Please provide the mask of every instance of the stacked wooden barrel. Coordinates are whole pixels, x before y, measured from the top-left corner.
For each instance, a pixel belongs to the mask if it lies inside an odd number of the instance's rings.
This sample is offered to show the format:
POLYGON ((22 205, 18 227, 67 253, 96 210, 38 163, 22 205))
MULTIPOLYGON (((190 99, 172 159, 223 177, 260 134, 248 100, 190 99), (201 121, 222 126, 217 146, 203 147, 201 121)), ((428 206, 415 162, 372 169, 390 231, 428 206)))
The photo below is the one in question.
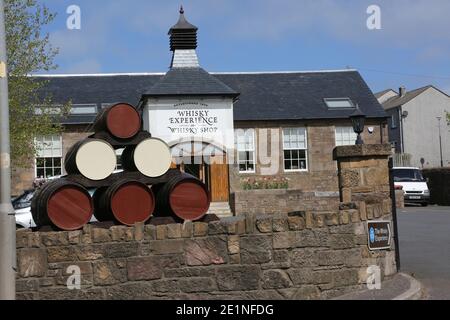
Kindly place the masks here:
POLYGON ((101 111, 95 121, 93 135, 75 144, 67 153, 65 159, 65 168, 68 175, 60 179, 48 183, 35 193, 32 204, 32 214, 37 226, 41 227, 49 225, 58 229, 71 231, 79 229, 89 222, 94 214, 98 221, 111 221, 115 223, 131 226, 139 222, 148 222, 152 216, 171 216, 180 221, 196 221, 206 216, 210 203, 210 195, 205 185, 195 177, 183 173, 176 169, 171 169, 172 159, 170 148, 164 141, 154 138, 147 132, 143 131, 141 116, 134 106, 124 103, 119 103, 101 111), (117 166, 116 149, 124 149, 122 157, 123 172, 114 173, 117 166))

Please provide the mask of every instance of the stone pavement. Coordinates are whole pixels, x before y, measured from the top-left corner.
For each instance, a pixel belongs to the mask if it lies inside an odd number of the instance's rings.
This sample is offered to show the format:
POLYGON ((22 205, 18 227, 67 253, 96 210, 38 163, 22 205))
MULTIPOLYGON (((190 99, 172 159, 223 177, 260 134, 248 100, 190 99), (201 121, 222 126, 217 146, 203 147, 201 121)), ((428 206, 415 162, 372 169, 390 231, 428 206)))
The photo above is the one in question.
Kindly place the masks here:
POLYGON ((400 273, 383 282, 381 290, 364 290, 344 295, 333 300, 414 300, 425 299, 425 293, 422 284, 411 276, 404 273, 400 273))

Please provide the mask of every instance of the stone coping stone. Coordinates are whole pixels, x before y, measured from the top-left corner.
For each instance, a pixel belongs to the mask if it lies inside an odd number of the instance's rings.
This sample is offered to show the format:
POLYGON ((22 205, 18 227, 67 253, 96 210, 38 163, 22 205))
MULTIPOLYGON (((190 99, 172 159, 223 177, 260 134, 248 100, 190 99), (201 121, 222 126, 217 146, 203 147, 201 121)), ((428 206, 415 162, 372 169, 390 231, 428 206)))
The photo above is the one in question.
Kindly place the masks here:
POLYGON ((376 156, 381 157, 386 157, 392 155, 392 150, 390 144, 365 144, 363 145, 358 145, 342 146, 336 147, 333 151, 333 159, 336 160, 343 158, 366 157, 376 156))

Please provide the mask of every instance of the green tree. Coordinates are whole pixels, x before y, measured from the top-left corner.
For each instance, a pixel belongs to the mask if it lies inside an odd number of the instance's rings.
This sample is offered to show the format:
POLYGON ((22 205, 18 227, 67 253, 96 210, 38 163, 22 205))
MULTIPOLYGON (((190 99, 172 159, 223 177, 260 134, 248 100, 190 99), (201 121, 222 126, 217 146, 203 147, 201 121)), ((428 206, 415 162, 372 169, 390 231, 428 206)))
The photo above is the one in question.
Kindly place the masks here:
MULTIPOLYGON (((36 153, 35 137, 41 135, 49 135, 61 132, 62 128, 55 118, 54 110, 42 107, 39 115, 35 111, 36 106, 51 106, 51 97, 40 97, 39 91, 47 82, 33 80, 29 75, 34 73, 56 69, 54 59, 58 52, 49 42, 49 34, 42 32, 43 27, 52 22, 55 16, 45 5, 40 5, 34 0, 5 0, 6 35, 9 81, 10 130, 11 136, 11 154, 13 165, 17 167, 28 167, 36 153)), ((67 113, 68 105, 61 107, 62 113, 67 113)))

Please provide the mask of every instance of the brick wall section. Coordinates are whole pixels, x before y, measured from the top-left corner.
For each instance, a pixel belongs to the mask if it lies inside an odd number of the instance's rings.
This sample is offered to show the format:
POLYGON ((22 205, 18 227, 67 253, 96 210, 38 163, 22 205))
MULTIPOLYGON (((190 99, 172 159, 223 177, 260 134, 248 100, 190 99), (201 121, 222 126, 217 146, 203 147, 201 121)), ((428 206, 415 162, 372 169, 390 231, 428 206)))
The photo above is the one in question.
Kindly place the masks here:
POLYGON ((290 189, 288 190, 255 190, 237 191, 232 194, 231 201, 233 205, 233 211, 238 215, 248 213, 258 214, 259 213, 266 214, 289 213, 299 211, 334 211, 339 205, 339 192, 305 192, 302 190, 290 189))
MULTIPOLYGON (((291 189, 300 189, 304 191, 338 191, 337 167, 332 155, 333 150, 336 146, 335 135, 335 128, 339 126, 346 126, 351 127, 350 121, 340 120, 322 120, 318 121, 291 121, 269 122, 241 122, 235 123, 235 128, 254 128, 257 141, 261 132, 270 136, 275 132, 275 137, 279 136, 280 142, 272 146, 271 139, 268 139, 269 145, 268 156, 272 155, 272 148, 277 146, 279 155, 278 162, 281 165, 275 173, 267 176, 270 177, 288 178, 291 189), (308 151, 308 172, 284 172, 283 167, 283 151, 281 142, 282 136, 282 128, 289 127, 307 127, 308 151)), ((242 190, 242 179, 253 178, 264 176, 263 169, 268 166, 261 163, 259 145, 258 140, 257 151, 258 162, 255 174, 240 173, 237 165, 230 165, 230 187, 232 193, 236 191, 242 190)), ((379 120, 368 120, 365 128, 373 127, 374 131, 371 135, 366 128, 363 138, 366 144, 378 144, 388 141, 386 128, 382 128, 379 120)))
POLYGON ((327 299, 362 287, 366 279, 366 270, 369 265, 381 266, 383 277, 395 274, 394 250, 374 252, 368 251, 366 219, 390 219, 390 201, 386 200, 380 203, 359 206, 355 203, 342 204, 339 211, 326 213, 308 212, 298 216, 276 215, 249 215, 208 223, 192 223, 154 226, 138 224, 134 227, 117 226, 110 229, 104 229, 87 226, 82 231, 41 233, 24 230, 17 233, 18 263, 17 288, 17 299, 262 299, 327 299), (77 265, 82 273, 81 290, 68 290, 66 286, 68 276, 67 267, 77 265))
POLYGON ((32 188, 33 183, 35 178, 35 174, 34 161, 31 161, 30 166, 26 168, 22 168, 14 167, 12 169, 11 194, 14 196, 19 196, 24 191, 32 188))

